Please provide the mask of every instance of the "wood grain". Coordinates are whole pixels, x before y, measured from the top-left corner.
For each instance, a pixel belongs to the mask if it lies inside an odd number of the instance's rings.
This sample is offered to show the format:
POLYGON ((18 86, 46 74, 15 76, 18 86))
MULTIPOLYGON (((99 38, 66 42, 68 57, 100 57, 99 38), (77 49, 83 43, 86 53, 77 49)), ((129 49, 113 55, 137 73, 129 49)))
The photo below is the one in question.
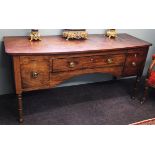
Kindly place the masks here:
POLYGON ((114 66, 118 66, 124 64, 125 58, 125 54, 118 54, 116 55, 104 55, 97 56, 99 55, 91 56, 77 57, 73 57, 61 59, 54 59, 53 62, 53 72, 68 71, 80 69, 92 68, 114 66), (72 63, 75 65, 71 66, 71 64, 72 63))
POLYGON ((116 67, 116 66, 114 67, 110 67, 98 68, 88 69, 84 69, 72 71, 67 72, 53 73, 51 75, 50 87, 54 87, 66 80, 76 76, 85 75, 83 74, 99 73, 108 73, 114 76, 119 77, 123 74, 122 73, 123 67, 121 66, 116 67))
POLYGON ((13 59, 14 73, 14 78, 16 90, 16 94, 21 94, 22 92, 22 87, 21 82, 22 84, 21 77, 20 62, 20 57, 18 56, 14 56, 13 59))
POLYGON ((73 54, 78 53, 98 51, 100 52, 112 50, 125 49, 129 49, 133 48, 150 46, 151 44, 147 42, 129 35, 127 34, 119 34, 117 38, 115 39, 110 39, 104 36, 104 34, 99 34, 95 35, 89 35, 87 40, 79 41, 81 40, 71 40, 67 41, 61 36, 48 36, 42 37, 42 41, 34 42, 30 42, 27 37, 4 37, 4 39, 5 49, 8 54, 15 55, 34 55, 41 54, 39 55, 50 54, 67 54, 71 53, 73 54))

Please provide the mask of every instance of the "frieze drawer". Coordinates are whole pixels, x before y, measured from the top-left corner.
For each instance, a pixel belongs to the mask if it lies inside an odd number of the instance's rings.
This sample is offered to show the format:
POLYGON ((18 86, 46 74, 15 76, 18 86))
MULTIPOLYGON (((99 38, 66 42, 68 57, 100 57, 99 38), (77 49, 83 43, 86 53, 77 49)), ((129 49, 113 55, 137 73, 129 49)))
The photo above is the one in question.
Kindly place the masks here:
POLYGON ((125 54, 118 54, 116 55, 97 55, 93 56, 75 57, 66 58, 54 59, 53 62, 53 72, 57 72, 70 71, 74 70, 90 68, 105 67, 116 66, 123 65, 125 61, 125 54))

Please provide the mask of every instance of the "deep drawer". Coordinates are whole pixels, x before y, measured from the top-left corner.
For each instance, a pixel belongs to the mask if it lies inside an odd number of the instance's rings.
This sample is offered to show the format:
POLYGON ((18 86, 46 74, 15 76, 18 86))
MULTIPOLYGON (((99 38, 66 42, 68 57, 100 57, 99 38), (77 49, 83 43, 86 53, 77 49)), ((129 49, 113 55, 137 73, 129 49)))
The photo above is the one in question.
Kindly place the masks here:
POLYGON ((20 64, 21 73, 22 87, 24 89, 35 90, 33 89, 45 88, 49 86, 50 76, 50 62, 48 58, 48 57, 37 56, 35 57, 25 57, 21 56, 20 59, 21 66, 20 64))

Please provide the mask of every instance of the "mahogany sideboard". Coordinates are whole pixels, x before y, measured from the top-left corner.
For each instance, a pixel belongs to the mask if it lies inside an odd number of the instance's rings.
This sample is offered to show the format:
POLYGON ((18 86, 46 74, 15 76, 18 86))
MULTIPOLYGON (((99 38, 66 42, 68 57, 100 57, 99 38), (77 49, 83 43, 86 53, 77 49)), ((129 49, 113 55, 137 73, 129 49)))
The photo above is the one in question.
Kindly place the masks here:
POLYGON ((134 37, 127 34, 119 34, 116 39, 110 39, 101 34, 96 35, 89 35, 88 40, 71 40, 67 41, 60 36, 46 36, 42 37, 42 41, 38 41, 30 42, 27 37, 16 36, 8 37, 4 37, 5 52, 13 56, 14 76, 16 89, 16 93, 18 97, 18 101, 19 121, 23 123, 23 117, 22 94, 23 92, 42 89, 47 89, 55 87, 63 81, 78 75, 94 73, 107 73, 111 74, 115 77, 122 77, 137 76, 134 91, 134 95, 137 88, 137 85, 142 75, 148 51, 151 44, 147 42, 134 37))

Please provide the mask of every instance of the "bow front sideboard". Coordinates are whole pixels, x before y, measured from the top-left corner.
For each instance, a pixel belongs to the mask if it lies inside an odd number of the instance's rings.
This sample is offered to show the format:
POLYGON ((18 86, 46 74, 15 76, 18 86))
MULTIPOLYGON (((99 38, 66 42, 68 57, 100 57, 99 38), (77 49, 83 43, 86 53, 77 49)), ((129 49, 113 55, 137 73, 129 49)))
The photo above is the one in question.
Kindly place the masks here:
POLYGON ((63 81, 78 75, 96 73, 107 73, 111 74, 115 77, 126 77, 133 76, 137 77, 136 80, 134 89, 133 94, 135 94, 137 87, 138 82, 139 82, 142 75, 148 51, 151 44, 147 42, 134 37, 127 34, 119 34, 117 38, 113 39, 110 39, 101 34, 95 35, 89 35, 87 40, 66 40, 60 36, 46 36, 42 37, 42 41, 38 41, 30 42, 27 37, 23 37, 19 36, 4 37, 5 52, 12 56, 13 60, 14 72, 14 76, 16 89, 16 93, 18 97, 19 121, 23 123, 22 93, 28 91, 52 88, 63 82, 63 81))

